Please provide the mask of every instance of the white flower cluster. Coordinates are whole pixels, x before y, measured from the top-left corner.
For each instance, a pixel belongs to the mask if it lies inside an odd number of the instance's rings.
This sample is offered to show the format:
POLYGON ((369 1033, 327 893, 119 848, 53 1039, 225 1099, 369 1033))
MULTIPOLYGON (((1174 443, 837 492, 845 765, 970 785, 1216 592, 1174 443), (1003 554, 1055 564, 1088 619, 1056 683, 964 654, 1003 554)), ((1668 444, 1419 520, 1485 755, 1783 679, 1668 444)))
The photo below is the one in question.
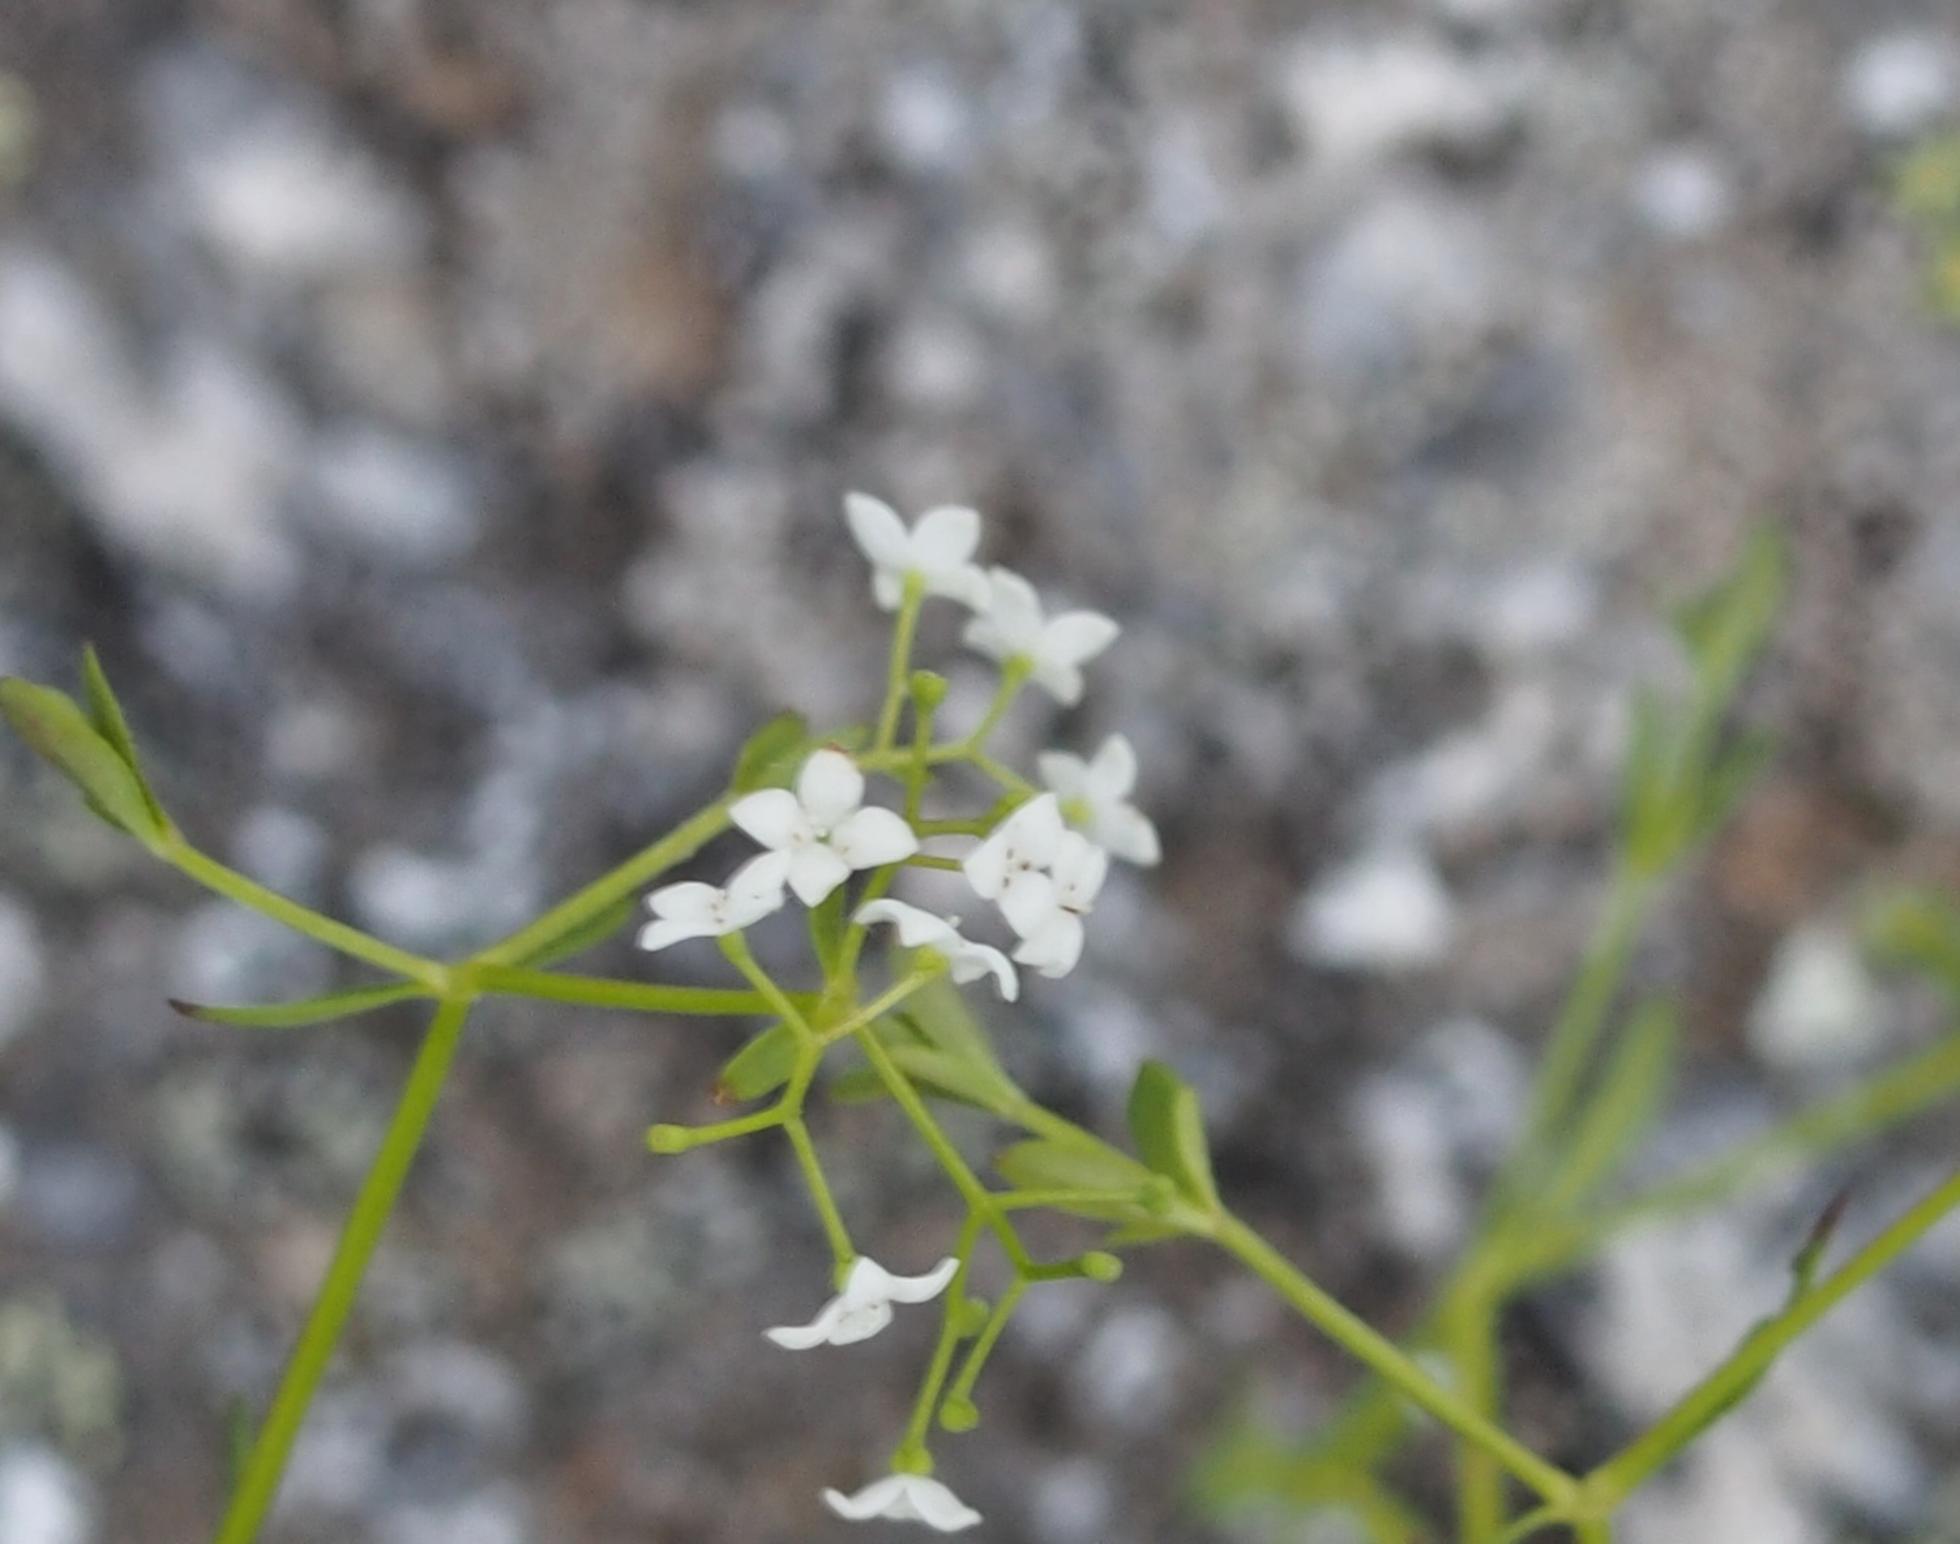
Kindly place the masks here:
MULTIPOLYGON (((1130 800, 1138 776, 1134 751, 1121 735, 1110 737, 1091 760, 1055 750, 1038 758, 1046 791, 1027 801, 964 859, 963 870, 977 895, 996 904, 1017 941, 1012 960, 1051 978, 1066 975, 1081 958, 1085 919, 1106 879, 1110 856, 1146 866, 1160 860, 1153 824, 1130 800)), ((654 918, 639 934, 640 947, 654 951, 688 939, 739 933, 780 909, 792 893, 807 906, 819 906, 856 872, 901 863, 920 851, 920 837, 897 811, 865 804, 865 773, 845 751, 826 747, 808 756, 793 788, 755 791, 732 804, 730 820, 766 850, 739 868, 724 888, 693 881, 662 887, 647 898, 654 918)), ((1069 704, 1080 700, 1083 665, 1107 649, 1120 632, 1115 621, 1098 613, 1078 610, 1047 617, 1032 584, 1004 567, 984 572, 971 561, 980 539, 980 518, 973 510, 947 506, 928 511, 910 530, 889 505, 859 493, 846 498, 848 527, 873 568, 873 598, 887 610, 903 605, 907 592, 952 598, 973 608, 964 641, 1069 704)), ((906 948, 929 948, 946 957, 953 980, 963 984, 991 974, 1004 999, 1018 996, 1018 975, 1003 951, 963 936, 957 919, 882 898, 859 909, 858 923, 893 925, 906 948)))
MULTIPOLYGON (((994 905, 1015 939, 1013 954, 964 936, 957 919, 879 895, 855 910, 858 925, 890 925, 904 947, 935 952, 959 985, 990 977, 1005 1000, 1020 992, 1016 963, 1050 978, 1067 975, 1082 957, 1086 919, 1106 880, 1111 856, 1144 866, 1159 862, 1158 833, 1132 801, 1138 770, 1129 741, 1112 735, 1091 760, 1052 750, 1037 761, 1044 790, 1027 799, 980 840, 959 866, 977 897, 994 905)), ((747 794, 730 805, 729 820, 764 849, 741 866, 723 888, 695 881, 664 886, 647 897, 653 917, 638 936, 641 947, 654 951, 688 939, 736 935, 785 906, 790 893, 809 908, 823 904, 858 871, 887 869, 919 854, 921 837, 898 811, 866 804, 865 768, 840 748, 822 748, 805 758, 792 789, 773 788, 747 794)), ((887 612, 945 596, 972 609, 963 642, 1002 665, 1007 693, 1027 680, 1065 704, 1077 703, 1085 687, 1081 668, 1115 642, 1119 626, 1098 612, 1068 611, 1049 617, 1029 581, 1003 567, 982 571, 972 560, 982 532, 979 515, 967 508, 929 510, 910 530, 888 504, 854 493, 844 504, 849 529, 872 566, 873 599, 887 612)), ((896 1303, 925 1303, 947 1289, 960 1265, 950 1257, 922 1277, 898 1276, 859 1256, 838 1292, 807 1325, 771 1328, 767 1338, 789 1350, 855 1344, 890 1324, 896 1303)), ((854 1495, 824 1491, 826 1505, 845 1518, 915 1521, 948 1533, 977 1525, 981 1515, 928 1475, 901 1471, 873 1482, 854 1495)))

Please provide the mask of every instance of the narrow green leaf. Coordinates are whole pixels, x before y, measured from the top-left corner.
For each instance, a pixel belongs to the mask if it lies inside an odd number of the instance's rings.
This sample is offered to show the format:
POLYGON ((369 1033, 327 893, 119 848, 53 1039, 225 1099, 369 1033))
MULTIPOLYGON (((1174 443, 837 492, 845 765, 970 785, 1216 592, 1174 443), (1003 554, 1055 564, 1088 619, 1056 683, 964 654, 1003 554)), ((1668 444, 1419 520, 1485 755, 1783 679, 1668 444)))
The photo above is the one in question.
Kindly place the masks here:
POLYGON ((1016 1189, 1101 1192, 1108 1195, 1109 1201, 1062 1208, 1073 1213, 1105 1221, 1153 1221, 1145 1215, 1143 1199, 1154 1179, 1150 1169, 1112 1148, 1092 1147, 1037 1138, 1014 1143, 996 1158, 995 1167, 1016 1189))
POLYGON ((1014 1087, 999 1062, 984 1027, 968 1006, 968 1000, 948 978, 941 976, 916 991, 890 1017, 944 1055, 984 1071, 993 1081, 1010 1089, 1014 1087))
POLYGON ((866 1064, 850 1068, 829 1078, 825 1088, 831 1100, 843 1104, 867 1104, 889 1097, 889 1091, 874 1068, 866 1064))
POLYGON ((1790 1295, 1786 1307, 1793 1306, 1811 1290, 1823 1258, 1849 1207, 1852 1191, 1847 1185, 1838 1191, 1821 1211, 1792 1262, 1790 1295))
POLYGON ((639 908, 637 899, 630 895, 512 960, 512 966, 539 969, 547 968, 586 952, 613 937, 630 923, 639 908))
POLYGON ((1774 757, 1776 747, 1774 737, 1764 730, 1740 733, 1703 777, 1695 823, 1695 836, 1704 840, 1725 823, 1743 796, 1758 779, 1774 757))
POLYGON ((428 995, 425 989, 408 983, 350 990, 283 1004, 236 1006, 200 1004, 170 998, 169 1007, 185 1017, 244 1028, 280 1029, 301 1027, 358 1016, 398 1002, 428 995))
POLYGON ((794 1070, 799 1046, 796 1034, 787 1023, 779 1021, 757 1034, 723 1066, 715 1084, 716 1098, 730 1102, 750 1101, 770 1093, 787 1083, 794 1070))
POLYGON ((1726 697, 1766 642, 1782 606, 1787 583, 1785 541, 1776 527, 1766 522, 1752 530, 1732 571, 1702 596, 1679 608, 1676 628, 1710 690, 1726 697))
POLYGON ((153 847, 167 835, 168 825, 153 812, 134 773, 117 750, 90 721, 74 701, 61 692, 14 678, 0 679, 0 712, 40 755, 60 770, 79 788, 90 808, 112 825, 153 847))
POLYGON ((144 773, 136 746, 125 715, 113 691, 92 645, 85 645, 83 653, 83 678, 91 723, 123 760, 133 775, 146 805, 159 826, 167 825, 167 818, 144 773))
POLYGON ((1146 1166, 1174 1181, 1185 1197, 1208 1211, 1217 1211, 1220 1206, 1196 1093, 1165 1063, 1150 1060, 1140 1068, 1130 1096, 1128 1115, 1133 1137, 1146 1166))
POLYGON ((1928 976, 1950 994, 1960 999, 1960 906, 1942 894, 1930 891, 1898 891, 1871 905, 1863 927, 1867 946, 1881 963, 1916 970, 1928 976))
POLYGON ((1672 1076, 1679 1039, 1679 1019, 1671 1003, 1654 999, 1638 1009, 1604 1068, 1595 1094, 1579 1118, 1546 1200, 1555 1210, 1576 1204, 1615 1173, 1661 1109, 1672 1076))
MULTIPOLYGON (((894 1063, 928 1096, 965 1104, 1005 1118, 1019 1097, 1012 1085, 989 1076, 984 1069, 948 1056, 915 1040, 882 1035, 894 1063)), ((832 1078, 826 1086, 831 1097, 841 1103, 869 1103, 886 1096, 888 1092, 875 1070, 867 1065, 853 1068, 832 1078)))
POLYGON ((807 720, 800 713, 784 712, 768 720, 749 737, 738 754, 730 784, 732 790, 739 794, 785 783, 793 776, 810 745, 811 737, 807 720))

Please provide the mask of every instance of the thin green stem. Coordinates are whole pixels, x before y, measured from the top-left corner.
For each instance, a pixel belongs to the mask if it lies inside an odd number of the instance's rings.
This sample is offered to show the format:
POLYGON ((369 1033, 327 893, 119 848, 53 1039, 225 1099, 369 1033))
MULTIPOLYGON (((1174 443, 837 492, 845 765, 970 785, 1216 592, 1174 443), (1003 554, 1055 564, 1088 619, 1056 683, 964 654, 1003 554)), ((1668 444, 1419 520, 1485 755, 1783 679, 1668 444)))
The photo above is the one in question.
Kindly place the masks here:
POLYGON ((159 855, 189 877, 213 891, 274 920, 341 953, 424 984, 440 993, 447 985, 445 968, 438 962, 404 951, 281 895, 212 858, 173 834, 159 850, 159 855))
POLYGON ((947 1393, 945 1403, 949 1405, 956 1401, 971 1402, 978 1380, 1028 1287, 1026 1279, 1017 1275, 1004 1290, 992 1309, 985 1325, 969 1350, 958 1375, 947 1393))
POLYGON ((825 1046, 873 1024, 918 991, 942 972, 935 970, 915 970, 839 1023, 823 1030, 819 1038, 825 1046))
MULTIPOLYGON (((1502 1425, 1502 1369, 1497 1353, 1494 1309, 1484 1298, 1470 1298, 1455 1306, 1448 1320, 1447 1346, 1459 1393, 1471 1408, 1496 1424, 1502 1425)), ((1502 1529, 1505 1511, 1504 1472, 1487 1450, 1465 1439, 1457 1444, 1457 1510, 1459 1544, 1490 1544, 1502 1529)))
POLYGON ((780 1099, 760 1111, 725 1121, 696 1126, 662 1123, 648 1128, 647 1139, 649 1147, 657 1153, 675 1154, 780 1127, 793 1117, 794 1111, 780 1099))
POLYGON ((518 964, 645 887, 651 880, 695 854, 728 826, 727 810, 734 796, 717 799, 631 858, 599 877, 522 929, 473 957, 480 964, 518 964))
POLYGON ((1734 1354, 1679 1400, 1651 1429, 1583 1480, 1581 1489, 1596 1504, 1590 1509, 1605 1515, 1749 1392, 1784 1350, 1851 1293, 1899 1257, 1960 1206, 1960 1175, 1958 1171, 1893 1222, 1835 1273, 1815 1285, 1747 1336, 1734 1354))
POLYGON ((642 1013, 692 1016, 753 1017, 776 1011, 771 1000, 758 992, 654 984, 494 965, 464 966, 469 981, 483 994, 541 1000, 642 1013))
POLYGON ((888 751, 895 742, 900 712, 907 693, 911 656, 916 628, 924 597, 924 582, 916 573, 905 577, 903 597, 895 620, 888 670, 886 693, 877 722, 874 751, 888 751))
POLYGON ((773 1011, 786 1021, 801 1041, 813 1042, 816 1038, 808 1020, 794 1001, 759 965, 741 933, 735 932, 721 937, 719 941, 722 952, 751 983, 773 1011))
POLYGON ((795 1152, 813 1202, 817 1210, 836 1263, 840 1270, 850 1265, 858 1256, 829 1185, 801 1113, 784 1120, 784 1128, 795 1152))
POLYGON ((1015 656, 1005 663, 996 693, 982 719, 961 743, 977 759, 1012 706, 1029 677, 1032 669, 1032 662, 1023 656, 1015 656))
POLYGON ((1545 1500, 1562 1503, 1573 1495, 1577 1486, 1572 1477, 1536 1454, 1440 1384, 1403 1351, 1315 1283, 1236 1216, 1221 1215, 1215 1231, 1216 1242, 1267 1283, 1289 1305, 1410 1400, 1468 1442, 1474 1443, 1545 1500))
POLYGON ((967 758, 977 769, 1014 795, 1021 798, 1031 797, 1037 791, 1032 783, 990 755, 975 751, 967 758))
POLYGON ((941 1325, 935 1348, 903 1438, 894 1456, 894 1468, 917 1472, 930 1472, 928 1433, 958 1345, 966 1301, 965 1286, 983 1217, 977 1212, 970 1212, 953 1251, 960 1262, 946 1293, 941 1325))
POLYGON ((321 1379, 331 1361, 370 1260, 393 1211, 448 1074, 470 1008, 466 999, 447 999, 438 1007, 382 1142, 347 1219, 312 1308, 264 1422, 258 1432, 214 1544, 253 1544, 273 1504, 294 1442, 321 1379))

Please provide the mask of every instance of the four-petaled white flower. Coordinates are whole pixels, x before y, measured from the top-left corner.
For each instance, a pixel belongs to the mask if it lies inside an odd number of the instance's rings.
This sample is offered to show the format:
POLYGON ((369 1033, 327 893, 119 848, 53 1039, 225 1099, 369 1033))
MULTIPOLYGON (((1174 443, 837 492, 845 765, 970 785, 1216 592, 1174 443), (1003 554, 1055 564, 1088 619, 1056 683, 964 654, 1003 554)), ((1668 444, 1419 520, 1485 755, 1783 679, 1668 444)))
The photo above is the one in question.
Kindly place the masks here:
POLYGON ((1003 663, 1022 659, 1032 680, 1065 705, 1077 703, 1085 685, 1080 667, 1105 651, 1117 638, 1121 629, 1112 618, 1084 609, 1047 618, 1035 589, 1023 576, 996 566, 989 572, 987 597, 963 632, 965 644, 1003 663))
POLYGON ((788 887, 808 906, 816 906, 857 870, 898 862, 918 851, 918 838, 899 813, 876 807, 863 807, 865 777, 848 755, 828 747, 814 752, 803 765, 795 790, 767 789, 748 794, 729 808, 730 820, 757 841, 786 858, 788 887))
POLYGON ((808 1325, 775 1327, 765 1331, 767 1338, 786 1349, 801 1350, 824 1344, 844 1346, 873 1337, 892 1322, 894 1302, 913 1304, 929 1301, 945 1289, 959 1269, 959 1259, 947 1257, 929 1273, 914 1277, 893 1275, 868 1257, 860 1256, 853 1263, 841 1292, 831 1299, 808 1325))
POLYGON ((638 935, 639 948, 656 951, 686 939, 721 936, 741 931, 780 909, 785 903, 784 889, 792 861, 787 853, 769 852, 756 856, 737 870, 724 888, 700 882, 684 882, 663 887, 647 896, 647 903, 656 920, 647 924, 638 935))
POLYGON ((1137 761, 1133 747, 1125 736, 1113 733, 1090 760, 1063 751, 1040 754, 1038 764, 1043 782, 1059 796, 1064 814, 1085 831, 1092 841, 1113 855, 1137 865, 1152 866, 1160 862, 1161 850, 1154 823, 1129 800, 1137 782, 1137 761))
POLYGON ((943 506, 926 511, 909 532, 897 511, 883 501, 861 493, 849 493, 845 499, 846 515, 854 540, 873 565, 873 593, 879 607, 890 612, 901 605, 907 577, 917 576, 927 594, 948 596, 976 608, 986 605, 989 589, 987 578, 971 560, 979 541, 981 522, 977 512, 967 507, 943 506))
POLYGON ((1018 936, 1025 938, 1053 909, 1053 882, 1048 874, 1066 830, 1057 796, 1048 792, 1031 799, 1014 811, 962 861, 962 869, 977 895, 996 903, 1018 936))
POLYGON ((854 919, 866 926, 882 922, 894 925, 905 948, 928 948, 948 959, 950 978, 957 984, 967 984, 991 972, 1001 997, 1010 1002, 1017 999, 1019 987, 1018 976, 1011 962, 999 949, 967 939, 958 931, 958 917, 949 918, 893 899, 879 899, 862 906, 854 919))
POLYGON ((961 1501, 945 1484, 925 1475, 897 1473, 875 1481, 850 1496, 829 1488, 822 1493, 825 1504, 838 1515, 851 1520, 917 1521, 941 1532, 958 1532, 981 1523, 982 1515, 961 1501))
POLYGON ((1022 941, 1014 953, 1014 960, 1052 979, 1067 975, 1079 961, 1085 942, 1084 922, 1107 878, 1109 855, 1077 831, 1066 831, 1059 840, 1049 871, 1050 884, 1048 909, 1036 919, 1023 918, 1022 941))

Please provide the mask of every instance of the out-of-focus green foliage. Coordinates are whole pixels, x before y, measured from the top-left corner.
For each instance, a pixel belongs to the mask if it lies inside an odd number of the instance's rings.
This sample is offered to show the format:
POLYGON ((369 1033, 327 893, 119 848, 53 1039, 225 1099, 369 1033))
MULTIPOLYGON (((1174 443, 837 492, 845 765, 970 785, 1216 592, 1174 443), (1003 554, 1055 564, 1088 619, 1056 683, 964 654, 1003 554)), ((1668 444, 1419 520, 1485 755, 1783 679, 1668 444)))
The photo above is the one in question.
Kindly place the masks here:
POLYGON ((1944 318, 1960 324, 1960 131, 1932 137, 1909 155, 1899 170, 1894 190, 1897 206, 1923 233, 1930 247, 1926 281, 1929 304, 1944 318))

